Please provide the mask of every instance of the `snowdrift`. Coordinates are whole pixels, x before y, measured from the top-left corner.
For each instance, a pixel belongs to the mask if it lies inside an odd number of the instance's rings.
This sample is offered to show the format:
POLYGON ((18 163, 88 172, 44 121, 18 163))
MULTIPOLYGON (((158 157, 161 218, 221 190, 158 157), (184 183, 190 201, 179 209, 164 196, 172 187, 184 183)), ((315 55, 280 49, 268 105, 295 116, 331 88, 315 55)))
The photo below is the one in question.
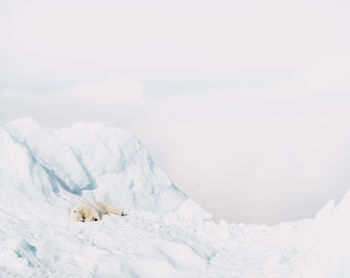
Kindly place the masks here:
POLYGON ((346 194, 342 202, 336 208, 333 202, 328 203, 315 218, 271 226, 258 225, 230 224, 222 220, 217 225, 209 213, 175 187, 166 174, 153 163, 151 157, 136 137, 129 132, 100 124, 81 123, 65 129, 52 129, 40 127, 36 122, 26 119, 9 123, 0 128, 0 277, 245 277, 350 277, 350 193, 346 194), (106 216, 100 222, 84 223, 71 222, 68 217, 70 209, 78 203, 92 200, 104 201, 129 210, 126 217, 106 216))

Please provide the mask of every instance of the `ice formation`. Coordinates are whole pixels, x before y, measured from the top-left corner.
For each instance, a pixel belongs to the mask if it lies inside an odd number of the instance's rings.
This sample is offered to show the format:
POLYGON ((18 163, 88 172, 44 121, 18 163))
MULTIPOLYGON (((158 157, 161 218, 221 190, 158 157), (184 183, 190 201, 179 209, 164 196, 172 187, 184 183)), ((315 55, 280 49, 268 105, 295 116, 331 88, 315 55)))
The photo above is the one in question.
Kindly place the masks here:
POLYGON ((0 277, 211 277, 286 277, 297 278, 350 277, 350 192, 337 207, 332 201, 313 218, 273 226, 230 224, 223 220, 216 223, 211 215, 173 185, 170 179, 152 161, 150 156, 136 137, 129 132, 99 124, 77 124, 69 128, 59 129, 42 128, 33 120, 19 120, 0 127, 0 277), (73 222, 68 217, 70 209, 78 203, 90 200, 104 201, 128 209, 128 215, 124 217, 105 216, 100 222, 85 223, 73 222))

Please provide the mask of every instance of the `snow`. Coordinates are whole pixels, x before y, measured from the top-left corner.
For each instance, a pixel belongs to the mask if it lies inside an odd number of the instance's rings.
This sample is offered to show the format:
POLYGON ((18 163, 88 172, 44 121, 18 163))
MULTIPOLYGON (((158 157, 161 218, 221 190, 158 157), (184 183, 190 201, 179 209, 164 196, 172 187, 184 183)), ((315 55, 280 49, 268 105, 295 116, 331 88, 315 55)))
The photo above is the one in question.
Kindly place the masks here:
POLYGON ((327 277, 350 277, 350 190, 337 207, 332 200, 313 218, 273 226, 236 224, 222 220, 216 223, 211 215, 193 200, 189 198, 174 185, 164 172, 153 163, 151 157, 136 137, 129 132, 100 124, 80 123, 65 129, 51 129, 42 127, 32 120, 26 119, 9 123, 0 128, 0 277, 221 277, 288 277, 292 278, 327 277), (68 216, 72 207, 77 204, 89 200, 104 201, 127 210, 127 216, 104 216, 101 221, 88 223, 72 222, 68 216))

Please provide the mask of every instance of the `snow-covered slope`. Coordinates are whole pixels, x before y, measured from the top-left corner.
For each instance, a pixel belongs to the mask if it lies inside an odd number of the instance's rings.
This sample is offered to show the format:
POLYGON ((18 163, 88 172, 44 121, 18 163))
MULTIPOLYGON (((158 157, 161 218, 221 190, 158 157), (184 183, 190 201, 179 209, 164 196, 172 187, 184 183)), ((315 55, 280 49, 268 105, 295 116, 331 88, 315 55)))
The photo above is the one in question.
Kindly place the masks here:
POLYGON ((215 223, 212 216, 173 185, 169 178, 152 161, 149 155, 137 139, 129 132, 99 124, 78 124, 66 129, 50 129, 41 127, 33 120, 19 120, 0 127, 0 277, 207 277, 350 277, 350 193, 346 194, 343 200, 337 207, 331 202, 313 219, 281 224, 275 226, 232 224, 222 221, 215 223), (72 222, 68 217, 70 209, 78 203, 90 200, 105 201, 128 210, 127 217, 105 216, 102 221, 88 223, 72 222))

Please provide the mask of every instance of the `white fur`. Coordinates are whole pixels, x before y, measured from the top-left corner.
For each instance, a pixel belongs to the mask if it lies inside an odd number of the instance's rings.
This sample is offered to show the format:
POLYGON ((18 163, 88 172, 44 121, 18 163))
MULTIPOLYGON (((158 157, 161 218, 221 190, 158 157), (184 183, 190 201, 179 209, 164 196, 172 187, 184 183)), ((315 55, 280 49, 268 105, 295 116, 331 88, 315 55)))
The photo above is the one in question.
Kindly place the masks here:
POLYGON ((85 222, 86 221, 97 221, 101 220, 102 216, 102 215, 107 214, 107 215, 114 214, 121 216, 124 214, 123 210, 121 209, 105 203, 103 202, 98 202, 94 201, 92 202, 80 204, 74 207, 71 212, 71 219, 75 221, 85 222))

